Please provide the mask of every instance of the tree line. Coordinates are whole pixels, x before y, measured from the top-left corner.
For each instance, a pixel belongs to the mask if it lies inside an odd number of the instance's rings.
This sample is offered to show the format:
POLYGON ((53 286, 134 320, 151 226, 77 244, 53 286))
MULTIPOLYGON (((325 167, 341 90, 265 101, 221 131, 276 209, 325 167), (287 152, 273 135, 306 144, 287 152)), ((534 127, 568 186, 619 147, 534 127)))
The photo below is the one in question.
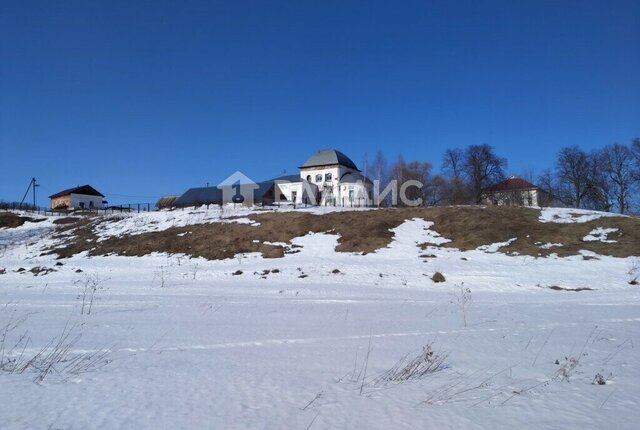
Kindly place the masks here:
MULTIPOLYGON (((635 138, 628 145, 615 143, 588 152, 577 146, 564 147, 557 154, 554 167, 543 170, 537 177, 531 172, 527 172, 519 177, 534 184, 546 193, 546 204, 623 213, 638 212, 640 202, 640 138, 635 138)), ((406 161, 401 155, 394 163, 388 163, 382 152, 378 151, 371 161, 366 156, 363 165, 363 173, 373 180, 379 180, 381 189, 394 180, 401 184, 409 180, 415 180, 423 184, 422 188, 411 187, 406 190, 410 199, 422 198, 425 205, 433 206, 442 205, 479 204, 483 202, 484 193, 487 188, 506 178, 505 172, 508 166, 507 159, 496 154, 494 148, 487 144, 445 150, 439 171, 435 172, 432 164, 426 161, 406 161)))

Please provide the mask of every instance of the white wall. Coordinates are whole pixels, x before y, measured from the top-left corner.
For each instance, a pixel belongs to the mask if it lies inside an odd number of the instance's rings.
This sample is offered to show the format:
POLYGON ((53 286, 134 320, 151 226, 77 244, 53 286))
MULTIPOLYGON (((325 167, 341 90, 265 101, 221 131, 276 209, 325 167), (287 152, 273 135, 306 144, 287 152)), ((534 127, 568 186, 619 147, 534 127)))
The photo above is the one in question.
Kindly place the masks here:
MULTIPOLYGON (((301 178, 307 180, 307 177, 310 176, 310 182, 317 185, 324 198, 319 203, 322 205, 337 205, 348 204, 349 193, 348 188, 345 189, 340 183, 340 177, 346 173, 351 172, 358 173, 357 171, 344 166, 328 166, 326 167, 317 167, 301 169, 300 174, 301 178), (334 202, 327 201, 327 195, 324 191, 326 185, 330 185, 334 202), (330 182, 325 181, 327 172, 333 176, 330 182), (316 178, 317 175, 321 175, 320 178, 316 178)), ((355 184, 349 184, 356 192, 363 194, 362 187, 356 187, 355 184)), ((364 195, 367 195, 365 187, 364 195)))
POLYGON ((305 202, 304 197, 308 194, 310 195, 307 201, 308 203, 313 204, 313 196, 317 194, 318 188, 315 184, 309 183, 305 184, 301 182, 294 183, 284 182, 277 181, 277 185, 285 196, 288 201, 298 204, 304 204, 305 202), (296 195, 295 202, 292 198, 294 191, 296 195))
POLYGON ((310 176, 310 182, 320 186, 325 183, 325 177, 328 172, 332 175, 332 181, 335 182, 339 179, 340 174, 346 172, 345 168, 337 166, 332 167, 307 168, 300 171, 301 178, 307 180, 307 176, 310 176), (316 176, 321 174, 321 178, 317 179, 316 176))
POLYGON ((344 183, 340 184, 340 200, 336 204, 343 206, 363 206, 371 203, 369 190, 365 183, 360 181, 355 183, 344 183))
POLYGON ((488 204, 507 205, 529 206, 538 207, 539 205, 538 190, 533 189, 531 190, 513 191, 495 192, 485 198, 485 202, 488 204), (529 196, 531 199, 531 204, 529 204, 529 196))
POLYGON ((95 208, 102 208, 102 203, 103 197, 79 194, 73 194, 73 192, 70 196, 71 198, 70 207, 76 209, 81 207, 81 203, 84 203, 84 209, 95 208))

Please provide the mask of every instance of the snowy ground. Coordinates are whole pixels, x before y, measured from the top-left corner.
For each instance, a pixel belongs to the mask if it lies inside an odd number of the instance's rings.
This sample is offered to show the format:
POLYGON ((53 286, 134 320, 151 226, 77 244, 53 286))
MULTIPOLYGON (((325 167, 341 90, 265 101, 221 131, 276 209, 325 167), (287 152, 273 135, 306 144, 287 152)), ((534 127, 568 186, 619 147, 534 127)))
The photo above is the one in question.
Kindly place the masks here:
MULTIPOLYGON (((465 252, 436 247, 443 241, 424 220, 409 220, 396 229, 392 246, 364 256, 334 252, 337 236, 317 233, 296 239, 302 251, 279 259, 264 259, 255 254, 217 262, 165 254, 142 257, 74 257, 55 267, 55 258, 38 256, 51 224, 50 220, 0 232, 0 299, 0 330, 13 320, 16 328, 5 336, 5 351, 28 331, 29 344, 15 351, 13 357, 33 357, 66 329, 81 336, 68 353, 69 359, 80 354, 104 353, 104 358, 85 371, 71 372, 60 363, 40 381, 34 382, 42 372, 31 368, 22 373, 0 372, 0 429, 243 428, 381 428, 637 428, 640 412, 640 288, 627 284, 640 269, 636 258, 540 258, 507 256, 495 252, 496 246, 465 252), (377 381, 378 377, 406 355, 416 356, 426 344, 445 360, 443 370, 403 382, 377 381), (81 314, 84 287, 97 287, 91 313, 81 314), (52 273, 35 275, 28 271, 37 266, 57 269, 52 273), (430 278, 438 270, 447 280, 436 284, 430 278), (434 247, 421 251, 415 243, 433 242, 434 247), (605 385, 592 384, 597 373, 603 375, 605 385)), ((131 215, 124 220, 129 231, 148 228, 131 215)), ((581 218, 554 209, 549 221, 581 218)))

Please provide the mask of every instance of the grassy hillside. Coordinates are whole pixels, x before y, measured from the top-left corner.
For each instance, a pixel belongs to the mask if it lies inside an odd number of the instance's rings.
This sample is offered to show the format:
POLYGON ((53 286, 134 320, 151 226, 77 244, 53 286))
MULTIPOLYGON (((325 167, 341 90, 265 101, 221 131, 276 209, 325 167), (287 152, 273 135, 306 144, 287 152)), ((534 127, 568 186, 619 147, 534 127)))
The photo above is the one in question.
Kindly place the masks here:
POLYGON ((18 227, 29 221, 31 222, 35 222, 39 221, 29 217, 19 216, 10 212, 0 212, 0 228, 13 228, 18 227))
POLYGON ((632 217, 603 217, 584 222, 540 222, 540 210, 514 207, 439 207, 437 208, 389 209, 325 213, 320 215, 306 212, 269 212, 249 214, 247 222, 214 222, 172 227, 159 231, 118 235, 99 240, 96 232, 109 227, 108 223, 117 223, 118 219, 100 218, 88 218, 59 220, 57 235, 66 240, 49 251, 65 258, 87 250, 90 255, 105 255, 110 254, 140 256, 156 252, 181 253, 213 260, 231 258, 238 253, 259 252, 268 258, 282 257, 286 252, 295 252, 290 240, 314 232, 329 232, 340 236, 336 252, 370 253, 389 245, 393 237, 391 230, 409 219, 418 218, 433 222, 431 229, 451 241, 441 246, 468 250, 495 243, 510 242, 498 248, 500 252, 517 255, 543 256, 554 253, 560 256, 576 255, 582 249, 602 255, 621 257, 640 255, 640 219, 632 217), (598 240, 588 241, 582 240, 597 228, 610 229, 605 241, 598 240))

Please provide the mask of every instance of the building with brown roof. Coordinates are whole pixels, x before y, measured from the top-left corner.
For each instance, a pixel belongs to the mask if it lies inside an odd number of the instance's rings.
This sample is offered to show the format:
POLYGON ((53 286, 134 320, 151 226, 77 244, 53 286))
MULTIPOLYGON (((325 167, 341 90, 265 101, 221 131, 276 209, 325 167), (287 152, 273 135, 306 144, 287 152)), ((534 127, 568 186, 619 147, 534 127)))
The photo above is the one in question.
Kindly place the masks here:
POLYGON ((549 199, 548 193, 531 183, 523 179, 516 176, 512 176, 483 190, 483 200, 484 204, 522 206, 537 207, 546 205, 549 199))

